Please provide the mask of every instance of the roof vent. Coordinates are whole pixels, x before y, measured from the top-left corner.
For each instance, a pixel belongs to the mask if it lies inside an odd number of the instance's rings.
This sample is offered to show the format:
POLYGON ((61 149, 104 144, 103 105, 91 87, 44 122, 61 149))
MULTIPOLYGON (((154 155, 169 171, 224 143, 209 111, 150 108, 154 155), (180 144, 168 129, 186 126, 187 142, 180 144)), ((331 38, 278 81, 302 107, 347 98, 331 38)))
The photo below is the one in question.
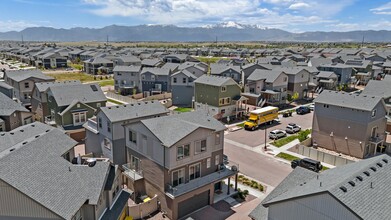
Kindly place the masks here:
POLYGON ((1 133, 0 135, 3 136, 5 136, 5 133, 1 133))
POLYGON ((21 144, 24 145, 28 143, 27 141, 26 141, 21 144))
POLYGON ((340 188, 343 192, 347 192, 347 188, 343 186, 340 187, 340 188))
POLYGON ((36 135, 35 138, 37 138, 41 135, 36 135))
POLYGON ((347 182, 352 186, 354 187, 355 185, 356 184, 352 181, 347 182))
POLYGON ((117 108, 119 108, 118 104, 116 107, 117 108))
POLYGON ((91 89, 95 92, 98 91, 98 90, 96 86, 97 85, 90 85, 91 89))
POLYGON ((11 132, 9 133, 12 135, 15 133, 11 132))
POLYGON ((370 173, 367 171, 362 172, 367 176, 370 176, 370 173))
POLYGON ((50 129, 49 129, 45 131, 46 133, 50 131, 50 129))
POLYGON ((359 176, 355 177, 360 181, 363 181, 363 177, 359 176))
POLYGON ((11 148, 9 151, 11 152, 15 150, 15 148, 11 148))
POLYGON ((377 164, 377 166, 382 167, 383 165, 379 162, 375 164, 377 164))
POLYGON ((20 132, 24 132, 23 128, 21 131, 20 129, 20 132))
POLYGON ((111 109, 111 107, 108 107, 108 109, 111 109))
POLYGON ((32 123, 31 127, 35 127, 34 123, 33 125, 32 123))
POLYGON ((127 105, 123 105, 123 107, 127 107, 127 105))
POLYGON ((139 102, 136 104, 141 105, 141 103, 139 102))
POLYGON ((388 160, 386 159, 382 159, 382 161, 385 161, 383 162, 388 163, 388 160))
POLYGON ((378 170, 374 167, 371 167, 369 168, 375 172, 378 170))

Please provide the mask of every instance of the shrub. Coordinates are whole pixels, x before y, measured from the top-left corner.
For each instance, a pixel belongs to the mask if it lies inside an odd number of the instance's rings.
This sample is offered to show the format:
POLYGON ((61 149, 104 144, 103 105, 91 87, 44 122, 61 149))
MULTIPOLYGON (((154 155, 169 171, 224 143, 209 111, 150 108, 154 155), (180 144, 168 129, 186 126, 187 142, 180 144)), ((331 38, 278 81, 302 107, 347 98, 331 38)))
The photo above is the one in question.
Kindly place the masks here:
POLYGON ((311 130, 308 129, 300 132, 299 131, 298 138, 300 142, 301 142, 307 139, 309 134, 311 133, 311 130))
POLYGON ((258 187, 259 191, 262 191, 262 193, 264 189, 263 185, 259 184, 258 187))

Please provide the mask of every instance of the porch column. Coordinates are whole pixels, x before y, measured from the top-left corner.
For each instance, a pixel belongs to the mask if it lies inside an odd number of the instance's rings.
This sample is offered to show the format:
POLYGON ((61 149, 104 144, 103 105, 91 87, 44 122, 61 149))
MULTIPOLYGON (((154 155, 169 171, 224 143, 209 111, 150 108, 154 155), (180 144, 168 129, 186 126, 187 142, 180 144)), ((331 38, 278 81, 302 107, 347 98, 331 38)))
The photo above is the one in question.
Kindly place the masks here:
POLYGON ((234 187, 235 191, 237 191, 237 186, 238 178, 238 174, 236 174, 235 177, 235 189, 234 187))
POLYGON ((230 178, 228 178, 228 186, 227 195, 231 194, 230 193, 230 178))

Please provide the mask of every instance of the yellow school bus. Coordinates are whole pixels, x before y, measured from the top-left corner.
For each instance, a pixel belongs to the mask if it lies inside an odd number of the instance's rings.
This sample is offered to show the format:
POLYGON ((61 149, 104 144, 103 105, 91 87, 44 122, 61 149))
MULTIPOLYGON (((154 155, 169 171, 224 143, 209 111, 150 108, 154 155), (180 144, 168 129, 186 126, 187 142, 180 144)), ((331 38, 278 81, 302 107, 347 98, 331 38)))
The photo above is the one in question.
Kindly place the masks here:
POLYGON ((248 119, 244 124, 244 128, 247 130, 254 130, 258 128, 261 125, 265 123, 272 123, 274 119, 278 119, 278 110, 280 110, 276 107, 268 106, 269 107, 265 107, 251 111, 248 119))

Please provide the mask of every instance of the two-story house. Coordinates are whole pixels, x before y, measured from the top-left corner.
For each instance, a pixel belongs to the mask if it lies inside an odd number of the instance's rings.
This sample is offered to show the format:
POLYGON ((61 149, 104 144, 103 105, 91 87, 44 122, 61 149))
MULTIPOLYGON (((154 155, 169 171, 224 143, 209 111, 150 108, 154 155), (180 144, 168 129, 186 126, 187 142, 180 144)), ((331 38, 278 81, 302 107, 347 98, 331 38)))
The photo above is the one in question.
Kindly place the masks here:
POLYGON ((321 88, 323 88, 329 90, 335 90, 338 82, 338 77, 334 72, 330 71, 320 71, 316 76, 318 84, 317 85, 321 88))
POLYGON ((217 76, 230 77, 236 81, 234 82, 240 83, 242 80, 242 75, 241 68, 240 66, 236 66, 223 64, 211 64, 210 67, 210 74, 213 75, 217 76))
POLYGON ((32 93, 31 102, 31 110, 35 115, 35 121, 45 122, 45 117, 49 116, 50 114, 47 103, 47 92, 50 86, 51 87, 61 86, 76 85, 81 84, 81 82, 77 80, 73 80, 75 81, 65 81, 47 82, 43 82, 35 83, 32 93))
POLYGON ((104 219, 118 219, 122 216, 128 215, 127 202, 130 196, 128 192, 121 190, 121 180, 118 166, 113 166, 108 162, 98 158, 85 158, 75 159, 74 148, 77 142, 73 140, 61 130, 35 121, 35 123, 16 128, 10 132, 0 133, 0 195, 0 219, 89 219, 93 220, 104 219))
POLYGON ((183 63, 187 61, 188 59, 189 61, 189 55, 185 54, 169 54, 165 56, 164 55, 163 61, 167 63, 183 63))
POLYGON ((100 56, 96 57, 83 61, 84 65, 84 71, 89 74, 95 75, 100 74, 111 74, 113 70, 114 65, 113 61, 110 60, 103 57, 98 57, 100 56))
POLYGON ((7 96, 2 93, 0 93, 0 131, 9 131, 14 129, 20 126, 33 122, 33 114, 27 109, 19 103, 16 102, 7 96))
POLYGON ((50 52, 42 55, 37 58, 40 60, 42 67, 46 69, 65 68, 67 67, 67 58, 62 55, 58 52, 50 52))
POLYGON ((391 152, 382 146, 385 140, 386 118, 386 107, 382 97, 370 95, 357 95, 341 92, 332 91, 328 90, 324 90, 315 100, 315 107, 313 120, 312 137, 313 144, 317 146, 348 155, 359 158, 363 158, 374 155, 378 153, 391 152))
POLYGON ((302 99, 308 96, 309 88, 310 77, 311 75, 309 71, 303 67, 280 67, 272 69, 278 71, 282 71, 288 75, 288 86, 287 88, 288 94, 292 95, 296 93, 299 95, 298 99, 302 99))
POLYGON ((288 75, 281 71, 266 70, 260 69, 256 69, 247 79, 247 83, 245 86, 245 93, 241 94, 249 99, 248 103, 254 105, 258 106, 263 105, 281 105, 286 104, 286 100, 288 83, 288 75))
POLYGON ((89 118, 93 117, 98 108, 105 107, 107 99, 98 84, 82 84, 78 85, 71 85, 54 87, 50 87, 47 93, 48 110, 51 114, 45 118, 45 123, 61 128, 62 128, 71 134, 77 140, 83 139, 85 135, 85 131, 82 126, 87 120, 89 118))
POLYGON ((247 79, 255 70, 260 69, 265 69, 263 70, 267 69, 267 68, 257 63, 249 63, 251 64, 247 64, 243 66, 242 65, 242 70, 244 81, 244 85, 248 84, 247 83, 247 79))
POLYGON ((113 68, 114 75, 114 83, 115 81, 114 87, 116 91, 123 95, 130 95, 134 94, 138 92, 140 88, 140 78, 141 66, 123 66, 118 65, 113 68))
POLYGON ((197 78, 198 77, 186 69, 173 73, 171 77, 172 97, 172 101, 173 105, 180 106, 184 106, 191 107, 193 102, 194 92, 194 82, 197 78))
POLYGON ((209 113, 220 119, 225 118, 229 116, 237 116, 241 111, 241 105, 243 99, 248 100, 241 96, 241 89, 239 85, 230 77, 214 76, 203 75, 194 81, 194 102, 195 109, 199 109, 206 108, 211 111, 209 113))
MULTIPOLYGON (((193 111, 195 112, 184 113, 144 120, 125 126, 126 134, 127 158, 128 163, 123 166, 125 170, 123 174, 127 177, 125 182, 139 197, 157 195, 160 203, 161 209, 169 218, 175 220, 203 207, 214 203, 215 192, 222 190, 222 180, 227 179, 230 186, 230 177, 236 176, 238 172, 238 166, 225 167, 223 161, 224 131, 226 127, 205 111, 193 111)), ((235 181, 235 190, 237 185, 235 181)))
POLYGON ((170 92, 171 90, 171 86, 170 77, 171 73, 172 73, 170 69, 156 68, 150 68, 144 67, 146 68, 143 68, 140 75, 141 75, 141 85, 142 91, 145 97, 146 96, 157 94, 161 94, 163 92, 170 92))
POLYGON ((89 121, 83 125, 86 129, 85 150, 86 153, 92 153, 97 157, 101 156, 109 159, 113 163, 119 165, 126 163, 125 144, 125 132, 123 126, 138 122, 141 120, 150 118, 163 116, 168 114, 169 110, 163 106, 159 101, 145 101, 143 102, 138 102, 130 104, 105 107, 101 107, 96 114, 96 117, 87 120, 89 121))
POLYGON ((333 71, 338 77, 338 84, 346 84, 350 82, 352 77, 353 71, 352 67, 344 64, 337 63, 333 63, 331 64, 323 64, 318 67, 319 70, 322 71, 333 71))
POLYGON ((14 89, 14 97, 20 101, 26 106, 31 106, 31 101, 32 91, 35 83, 40 82, 52 82, 56 79, 45 75, 39 70, 7 70, 4 75, 4 80, 7 84, 12 86, 14 89))

